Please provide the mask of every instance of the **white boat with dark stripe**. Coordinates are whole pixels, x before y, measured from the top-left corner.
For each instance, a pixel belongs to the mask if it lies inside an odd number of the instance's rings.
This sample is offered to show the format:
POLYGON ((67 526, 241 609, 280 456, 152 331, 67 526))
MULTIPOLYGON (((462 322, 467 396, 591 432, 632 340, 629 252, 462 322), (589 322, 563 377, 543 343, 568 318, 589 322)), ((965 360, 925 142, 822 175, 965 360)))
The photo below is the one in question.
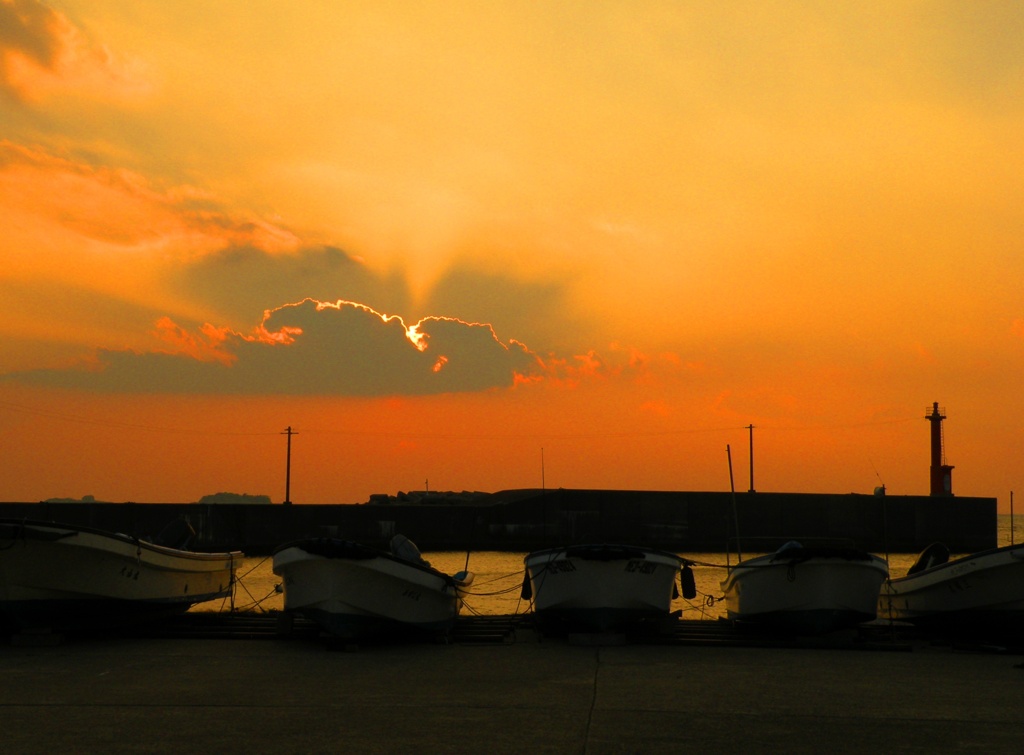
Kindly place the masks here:
POLYGON ((235 568, 242 558, 241 552, 203 553, 183 549, 192 531, 186 522, 179 521, 174 547, 122 534, 81 526, 29 520, 4 519, 0 521, 0 614, 9 630, 44 628, 67 630, 107 627, 184 612, 197 603, 231 597, 235 568))
POLYGON ((388 552, 350 541, 333 538, 311 538, 288 543, 276 549, 273 556, 273 572, 283 578, 284 610, 296 612, 317 623, 328 633, 339 638, 356 640, 411 633, 447 634, 451 630, 461 608, 463 591, 472 581, 472 573, 461 572, 453 577, 435 569, 422 559, 414 545, 401 535, 396 535, 388 552))
POLYGON ((721 586, 725 596, 727 617, 739 624, 810 634, 821 633, 849 627, 875 618, 879 589, 888 575, 888 567, 885 559, 855 548, 826 546, 806 547, 792 540, 773 553, 748 559, 731 568, 721 586))
POLYGON ((878 618, 909 622, 924 628, 955 631, 964 634, 994 634, 1008 632, 1019 638, 1024 626, 1024 544, 1016 544, 987 550, 949 560, 949 550, 942 544, 933 544, 923 551, 906 576, 887 580, 883 585, 878 601, 878 618))
POLYGON ((536 551, 526 555, 523 598, 532 599, 534 613, 542 627, 585 632, 605 632, 622 631, 648 623, 666 620, 671 616, 671 602, 677 593, 676 578, 684 569, 683 591, 689 598, 695 595, 692 573, 686 560, 672 553, 629 545, 603 543, 566 546, 536 551))

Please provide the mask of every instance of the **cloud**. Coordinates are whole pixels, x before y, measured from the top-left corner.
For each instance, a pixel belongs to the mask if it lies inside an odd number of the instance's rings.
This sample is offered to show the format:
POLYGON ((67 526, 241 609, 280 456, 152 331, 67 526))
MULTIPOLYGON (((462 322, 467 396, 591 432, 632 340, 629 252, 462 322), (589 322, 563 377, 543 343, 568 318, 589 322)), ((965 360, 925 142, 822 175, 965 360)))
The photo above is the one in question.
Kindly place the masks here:
POLYGON ((936 81, 947 87, 952 87, 975 106, 985 103, 1018 111, 1021 107, 1019 92, 1024 72, 1021 62, 1021 40, 1024 33, 1024 13, 1019 3, 1008 0, 980 3, 964 3, 953 0, 941 0, 930 9, 927 31, 921 45, 936 81))
POLYGON ((419 299, 414 297, 406 271, 380 272, 365 264, 360 257, 333 246, 302 246, 286 253, 271 253, 254 245, 231 246, 195 258, 170 273, 167 280, 180 297, 204 303, 234 327, 242 327, 265 310, 268 302, 291 302, 309 298, 324 301, 344 300, 361 302, 379 311, 403 312, 416 318, 436 311, 468 322, 487 322, 500 332, 515 333, 518 340, 542 346, 545 350, 568 351, 583 349, 595 325, 572 311, 572 283, 565 277, 528 278, 506 271, 486 271, 479 265, 464 261, 449 267, 419 299))
POLYGON ((10 58, 19 55, 44 68, 51 68, 55 65, 60 47, 60 30, 67 22, 62 16, 46 6, 33 0, 1 0, 0 5, 0 50, 4 54, 0 58, 0 82, 10 86, 8 79, 11 66, 10 58))
POLYGON ((0 90, 22 102, 37 100, 55 90, 68 89, 88 92, 96 96, 130 96, 148 91, 148 85, 139 72, 139 64, 117 59, 108 49, 93 42, 63 14, 36 0, 0 0, 0 90))
MULTIPOLYGON (((501 384, 509 375, 493 375, 490 364, 474 362, 473 356, 482 344, 494 345, 493 332, 477 344, 465 344, 465 334, 484 332, 465 324, 480 322, 548 351, 571 352, 588 348, 588 328, 572 314, 568 280, 531 280, 465 263, 450 268, 420 302, 414 300, 405 271, 376 271, 348 252, 331 245, 312 245, 272 219, 228 207, 207 192, 187 185, 163 186, 136 172, 87 162, 38 147, 0 140, 0 201, 10 222, 0 248, 10 275, 0 283, 0 308, 8 335, 27 332, 49 339, 64 364, 67 343, 84 343, 96 349, 98 373, 81 379, 111 391, 114 385, 153 385, 142 363, 172 365, 184 384, 197 385, 218 370, 165 356, 131 356, 153 350, 143 337, 157 320, 163 352, 179 353, 167 340, 171 332, 203 334, 204 321, 237 334, 249 331, 269 306, 306 300, 359 302, 377 312, 402 312, 408 322, 427 317, 418 327, 453 351, 430 361, 431 386, 474 384, 466 365, 472 365, 480 385, 501 384)), ((237 335, 219 345, 244 363, 225 380, 241 380, 245 360, 262 352, 237 335)), ((14 365, 9 358, 3 366, 27 372, 55 362, 14 365)), ((39 375, 39 380, 75 383, 78 378, 39 375)), ((249 378, 225 391, 240 391, 260 380, 249 378)), ((314 328, 306 330, 305 344, 322 335, 314 328)))
POLYGON ((526 279, 506 271, 489 272, 471 263, 463 262, 450 267, 426 294, 426 308, 431 311, 444 311, 467 320, 486 320, 504 332, 515 332, 520 339, 532 344, 543 344, 543 348, 559 351, 579 350, 594 331, 594 323, 585 321, 578 313, 574 313, 570 300, 572 289, 571 282, 564 278, 526 279))
MULTIPOLYGON (((229 208, 205 191, 186 185, 163 186, 134 171, 99 165, 0 138, 0 202, 5 222, 0 237, 0 261, 5 267, 0 279, 0 332, 12 333, 30 326, 36 333, 52 333, 67 341, 86 341, 96 347, 138 346, 137 337, 162 314, 191 321, 221 320, 219 306, 170 284, 177 273, 227 249, 259 249, 281 255, 299 248, 299 240, 290 230, 247 211, 229 208), (107 317, 114 307, 122 314, 107 317)), ((307 293, 265 297, 257 307, 226 323, 238 328, 249 327, 269 304, 302 299, 307 293)), ((238 287, 219 289, 219 303, 235 300, 238 287)), ((332 290, 332 299, 343 295, 332 290)))
POLYGON ((466 392, 513 386, 519 376, 541 370, 540 361, 521 342, 502 342, 489 325, 442 317, 428 317, 408 326, 402 318, 382 314, 364 305, 347 301, 328 303, 308 299, 267 311, 262 322, 247 335, 206 324, 198 333, 191 333, 164 317, 158 324, 157 334, 165 347, 162 351, 99 350, 94 358, 74 369, 53 369, 7 374, 7 379, 44 386, 124 393, 388 396, 466 392))
POLYGON ((179 249, 194 254, 221 249, 227 246, 248 244, 273 251, 294 249, 297 241, 291 232, 272 223, 243 212, 232 212, 207 193, 192 186, 161 187, 138 173, 129 170, 97 165, 52 153, 42 148, 0 139, 0 199, 9 210, 23 216, 20 224, 25 225, 32 219, 36 225, 51 232, 72 235, 82 242, 102 244, 121 250, 179 249))
POLYGON ((227 247, 195 259, 169 276, 169 284, 185 297, 206 302, 234 323, 249 322, 266 309, 267 302, 299 301, 307 298, 324 301, 345 300, 362 302, 380 311, 410 311, 410 296, 407 283, 401 275, 381 275, 371 270, 355 257, 338 248, 329 246, 304 247, 287 254, 271 254, 256 246, 247 244, 227 247))

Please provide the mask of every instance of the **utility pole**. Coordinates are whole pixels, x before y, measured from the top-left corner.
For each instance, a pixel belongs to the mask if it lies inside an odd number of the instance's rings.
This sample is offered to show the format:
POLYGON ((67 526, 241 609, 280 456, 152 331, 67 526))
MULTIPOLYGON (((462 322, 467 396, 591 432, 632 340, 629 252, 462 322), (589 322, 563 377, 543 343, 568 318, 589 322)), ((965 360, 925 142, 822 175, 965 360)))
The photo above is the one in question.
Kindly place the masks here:
POLYGON ((290 477, 291 455, 291 440, 293 435, 298 434, 290 425, 281 434, 287 435, 286 477, 286 489, 284 505, 291 505, 290 494, 290 477))
POLYGON ((749 476, 750 480, 749 493, 755 493, 754 480, 754 463, 753 440, 753 431, 754 427, 751 423, 747 428, 749 432, 749 476))
POLYGON ((542 491, 546 490, 545 481, 545 474, 544 453, 544 449, 545 448, 541 447, 541 467, 542 487, 542 491))

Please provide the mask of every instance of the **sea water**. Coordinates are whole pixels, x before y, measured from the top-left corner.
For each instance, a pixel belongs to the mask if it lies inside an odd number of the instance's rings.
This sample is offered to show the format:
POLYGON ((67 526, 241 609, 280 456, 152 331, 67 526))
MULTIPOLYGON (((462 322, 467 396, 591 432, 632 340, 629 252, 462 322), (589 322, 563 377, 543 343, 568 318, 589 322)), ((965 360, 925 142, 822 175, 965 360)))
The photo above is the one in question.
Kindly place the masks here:
MULTIPOLYGON (((529 601, 522 598, 525 553, 484 551, 479 552, 426 552, 423 557, 436 569, 451 574, 467 569, 474 573, 474 581, 465 599, 462 614, 487 616, 526 614, 532 610, 529 601)), ((280 577, 272 573, 272 557, 248 558, 242 560, 236 571, 236 589, 232 600, 211 601, 192 607, 193 611, 246 611, 263 612, 283 610, 283 596, 280 577)), ((727 565, 736 563, 736 553, 680 553, 682 557, 694 562, 692 568, 698 595, 689 601, 680 597, 672 602, 672 611, 680 611, 683 619, 716 619, 724 616, 725 605, 720 584, 727 574, 727 565)), ((917 558, 917 553, 877 553, 888 558, 890 573, 893 577, 903 576, 917 558)), ((1001 514, 998 518, 997 546, 1011 544, 1010 516, 1001 514)), ((1012 542, 1024 543, 1024 517, 1014 517, 1012 542)), ((745 559, 759 554, 743 553, 745 559)))

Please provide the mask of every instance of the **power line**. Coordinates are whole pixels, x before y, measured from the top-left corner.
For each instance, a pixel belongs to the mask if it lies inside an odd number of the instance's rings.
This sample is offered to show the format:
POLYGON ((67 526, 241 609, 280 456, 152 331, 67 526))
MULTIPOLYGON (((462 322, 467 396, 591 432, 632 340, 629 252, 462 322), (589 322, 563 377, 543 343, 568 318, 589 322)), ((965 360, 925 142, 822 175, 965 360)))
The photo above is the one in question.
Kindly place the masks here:
POLYGON ((91 418, 35 408, 4 401, 0 401, 0 408, 5 408, 17 412, 75 423, 109 427, 135 429, 153 432, 174 433, 198 435, 239 436, 259 436, 276 434, 272 432, 253 432, 214 430, 199 431, 194 427, 184 427, 180 428, 133 423, 110 419, 91 418))
MULTIPOLYGON (((554 432, 546 431, 515 433, 454 433, 396 431, 364 431, 348 428, 343 429, 307 427, 304 432, 308 434, 371 438, 406 438, 430 440, 507 441, 545 439, 558 440, 613 439, 649 437, 665 437, 750 430, 751 425, 705 427, 680 427, 662 430, 593 431, 577 432, 554 432)), ((193 427, 171 427, 128 422, 105 418, 86 417, 32 407, 0 400, 0 407, 27 414, 75 423, 164 433, 217 436, 254 437, 277 434, 281 431, 248 431, 204 430, 193 427)), ((772 425, 760 423, 756 427, 763 432, 800 432, 869 427, 905 423, 917 418, 907 417, 870 422, 803 425, 772 425)))

